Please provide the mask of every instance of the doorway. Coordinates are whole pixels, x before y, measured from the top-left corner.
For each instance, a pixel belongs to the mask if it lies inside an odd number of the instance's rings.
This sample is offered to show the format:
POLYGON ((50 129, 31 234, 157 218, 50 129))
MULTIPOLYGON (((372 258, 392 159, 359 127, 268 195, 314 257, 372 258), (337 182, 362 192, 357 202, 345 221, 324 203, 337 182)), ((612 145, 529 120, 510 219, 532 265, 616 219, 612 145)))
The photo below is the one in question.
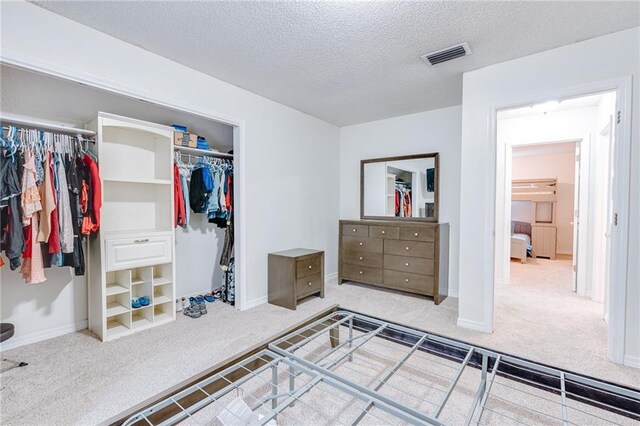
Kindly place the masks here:
POLYGON ((525 334, 527 327, 545 327, 550 337, 572 339, 583 346, 602 351, 605 358, 609 331, 609 285, 611 281, 611 228, 615 219, 613 212, 614 158, 616 92, 606 92, 558 101, 553 101, 498 111, 497 118, 498 165, 496 196, 495 317, 497 329, 509 321, 526 319, 521 325, 525 334))

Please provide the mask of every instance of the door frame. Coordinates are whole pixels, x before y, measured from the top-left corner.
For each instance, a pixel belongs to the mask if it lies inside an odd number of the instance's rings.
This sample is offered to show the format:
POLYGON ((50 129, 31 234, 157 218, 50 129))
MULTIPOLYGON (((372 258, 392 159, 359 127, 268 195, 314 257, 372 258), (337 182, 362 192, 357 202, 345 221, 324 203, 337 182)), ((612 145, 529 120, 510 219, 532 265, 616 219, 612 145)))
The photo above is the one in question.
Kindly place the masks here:
MULTIPOLYGON (((625 332, 628 250, 631 144, 632 76, 622 77, 592 82, 580 85, 558 88, 543 92, 524 94, 504 102, 495 102, 488 105, 489 138, 492 151, 490 169, 494 171, 494 185, 493 221, 494 227, 497 211, 495 201, 499 196, 495 178, 505 171, 497 167, 500 163, 499 155, 505 151, 498 146, 497 133, 497 115, 499 110, 521 107, 544 102, 553 99, 567 99, 611 91, 616 91, 616 114, 617 118, 615 137, 614 167, 616 179, 613 186, 614 202, 614 211, 617 215, 617 229, 615 241, 611 248, 612 265, 609 279, 610 285, 608 340, 608 356, 611 361, 622 364, 624 360, 624 344, 625 332)), ((492 331, 494 326, 495 290, 497 241, 495 231, 488 237, 494 241, 490 251, 492 258, 491 266, 488 270, 489 279, 484 280, 485 303, 483 307, 485 312, 483 330, 492 331)))
POLYGON ((238 224, 234 229, 235 253, 235 277, 237 292, 236 307, 241 311, 249 308, 247 297, 247 261, 246 190, 247 186, 246 177, 246 127, 244 119, 234 117, 188 103, 182 100, 162 95, 157 92, 149 93, 144 91, 139 88, 123 84, 114 80, 106 79, 100 76, 83 72, 77 69, 60 65, 55 63, 19 53, 11 49, 0 49, 0 64, 56 78, 78 83, 119 95, 147 102, 171 109, 178 110, 213 121, 232 126, 233 130, 234 165, 234 221, 238 224))

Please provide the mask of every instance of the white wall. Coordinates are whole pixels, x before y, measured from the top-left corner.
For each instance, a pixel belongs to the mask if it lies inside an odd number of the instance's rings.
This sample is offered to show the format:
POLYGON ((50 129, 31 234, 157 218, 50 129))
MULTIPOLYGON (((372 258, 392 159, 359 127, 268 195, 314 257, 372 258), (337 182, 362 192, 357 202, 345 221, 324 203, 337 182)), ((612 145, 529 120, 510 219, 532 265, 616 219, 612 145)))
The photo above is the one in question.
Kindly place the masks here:
MULTIPOLYGON (((550 153, 538 155, 514 156, 512 165, 513 179, 543 178, 552 177, 557 177, 557 216, 556 220, 557 232, 557 253, 572 254, 573 242, 573 222, 575 179, 574 173, 575 169, 575 152, 563 152, 561 153, 550 153)), ((519 220, 514 215, 512 210, 512 220, 519 220)), ((529 203, 529 216, 531 215, 529 203)))
POLYGON ((359 201, 360 193, 360 160, 374 158, 436 152, 440 152, 439 211, 439 221, 449 223, 451 227, 450 246, 449 294, 457 297, 458 283, 459 220, 460 134, 461 106, 452 107, 340 128, 340 219, 359 219, 360 215, 359 201))
POLYGON ((630 217, 626 320, 625 358, 630 362, 640 362, 640 265, 638 261, 640 250, 640 222, 634 219, 640 217, 640 125, 637 110, 640 105, 640 28, 635 28, 536 54, 466 73, 463 77, 462 151, 460 235, 464 235, 465 245, 476 249, 460 251, 460 276, 459 325, 490 331, 492 326, 492 292, 493 278, 495 187, 496 180, 493 168, 495 161, 495 141, 491 140, 490 110, 495 106, 506 106, 520 98, 539 98, 548 93, 598 81, 633 75, 633 111, 626 111, 632 117, 631 190, 630 211, 618 213, 630 217))
MULTIPOLYGON (((214 115, 233 117, 244 120, 246 133, 246 176, 247 298, 249 304, 265 302, 267 291, 267 256, 269 252, 300 246, 326 250, 326 273, 337 272, 337 227, 339 198, 339 129, 325 122, 198 72, 25 2, 2 2, 0 6, 2 14, 2 55, 33 58, 63 74, 70 70, 99 79, 104 85, 130 88, 148 97, 182 105, 214 115)), ((70 285, 67 278, 51 279, 41 285, 33 287, 18 300, 12 299, 12 288, 19 284, 6 285, 2 271, 2 321, 11 321, 17 325, 17 338, 55 331, 87 318, 85 280, 70 285)))

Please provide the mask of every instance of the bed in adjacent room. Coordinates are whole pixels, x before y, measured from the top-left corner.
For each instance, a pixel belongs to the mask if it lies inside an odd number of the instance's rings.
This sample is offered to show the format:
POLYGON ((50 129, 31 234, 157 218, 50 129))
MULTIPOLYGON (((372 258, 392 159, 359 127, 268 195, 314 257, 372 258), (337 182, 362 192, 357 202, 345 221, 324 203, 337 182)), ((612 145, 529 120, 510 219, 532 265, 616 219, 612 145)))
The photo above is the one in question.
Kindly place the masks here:
POLYGON ((521 263, 525 264, 527 261, 527 255, 530 254, 534 257, 531 239, 532 228, 530 223, 513 221, 511 223, 511 242, 510 257, 520 259, 521 263))

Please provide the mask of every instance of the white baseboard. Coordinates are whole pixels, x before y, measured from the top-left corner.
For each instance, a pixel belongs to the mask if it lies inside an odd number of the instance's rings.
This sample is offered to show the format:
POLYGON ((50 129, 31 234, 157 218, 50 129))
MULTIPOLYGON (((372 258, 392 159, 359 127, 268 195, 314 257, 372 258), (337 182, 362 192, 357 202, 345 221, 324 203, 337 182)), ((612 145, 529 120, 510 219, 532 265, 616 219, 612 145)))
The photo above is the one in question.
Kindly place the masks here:
POLYGON ((58 327, 29 334, 22 336, 14 337, 0 344, 0 351, 6 351, 17 347, 42 341, 67 334, 83 330, 88 328, 88 320, 83 320, 76 323, 69 324, 58 327))
POLYGON ((572 251, 560 250, 556 250, 556 254, 569 255, 573 255, 573 253, 572 251))
POLYGON ((624 358, 623 364, 626 366, 635 368, 640 369, 640 357, 635 357, 627 355, 625 355, 624 358))
POLYGON ((337 279, 337 272, 335 273, 333 273, 325 275, 325 282, 328 281, 337 279))
POLYGON ((244 311, 258 306, 268 302, 268 296, 264 296, 253 300, 247 301, 244 311))
POLYGON ((457 290, 453 290, 449 289, 448 292, 448 297, 457 298, 459 297, 459 294, 457 290))
POLYGON ((457 322, 457 326, 474 330, 484 332, 488 332, 485 328, 485 324, 481 322, 466 319, 458 317, 457 322))

